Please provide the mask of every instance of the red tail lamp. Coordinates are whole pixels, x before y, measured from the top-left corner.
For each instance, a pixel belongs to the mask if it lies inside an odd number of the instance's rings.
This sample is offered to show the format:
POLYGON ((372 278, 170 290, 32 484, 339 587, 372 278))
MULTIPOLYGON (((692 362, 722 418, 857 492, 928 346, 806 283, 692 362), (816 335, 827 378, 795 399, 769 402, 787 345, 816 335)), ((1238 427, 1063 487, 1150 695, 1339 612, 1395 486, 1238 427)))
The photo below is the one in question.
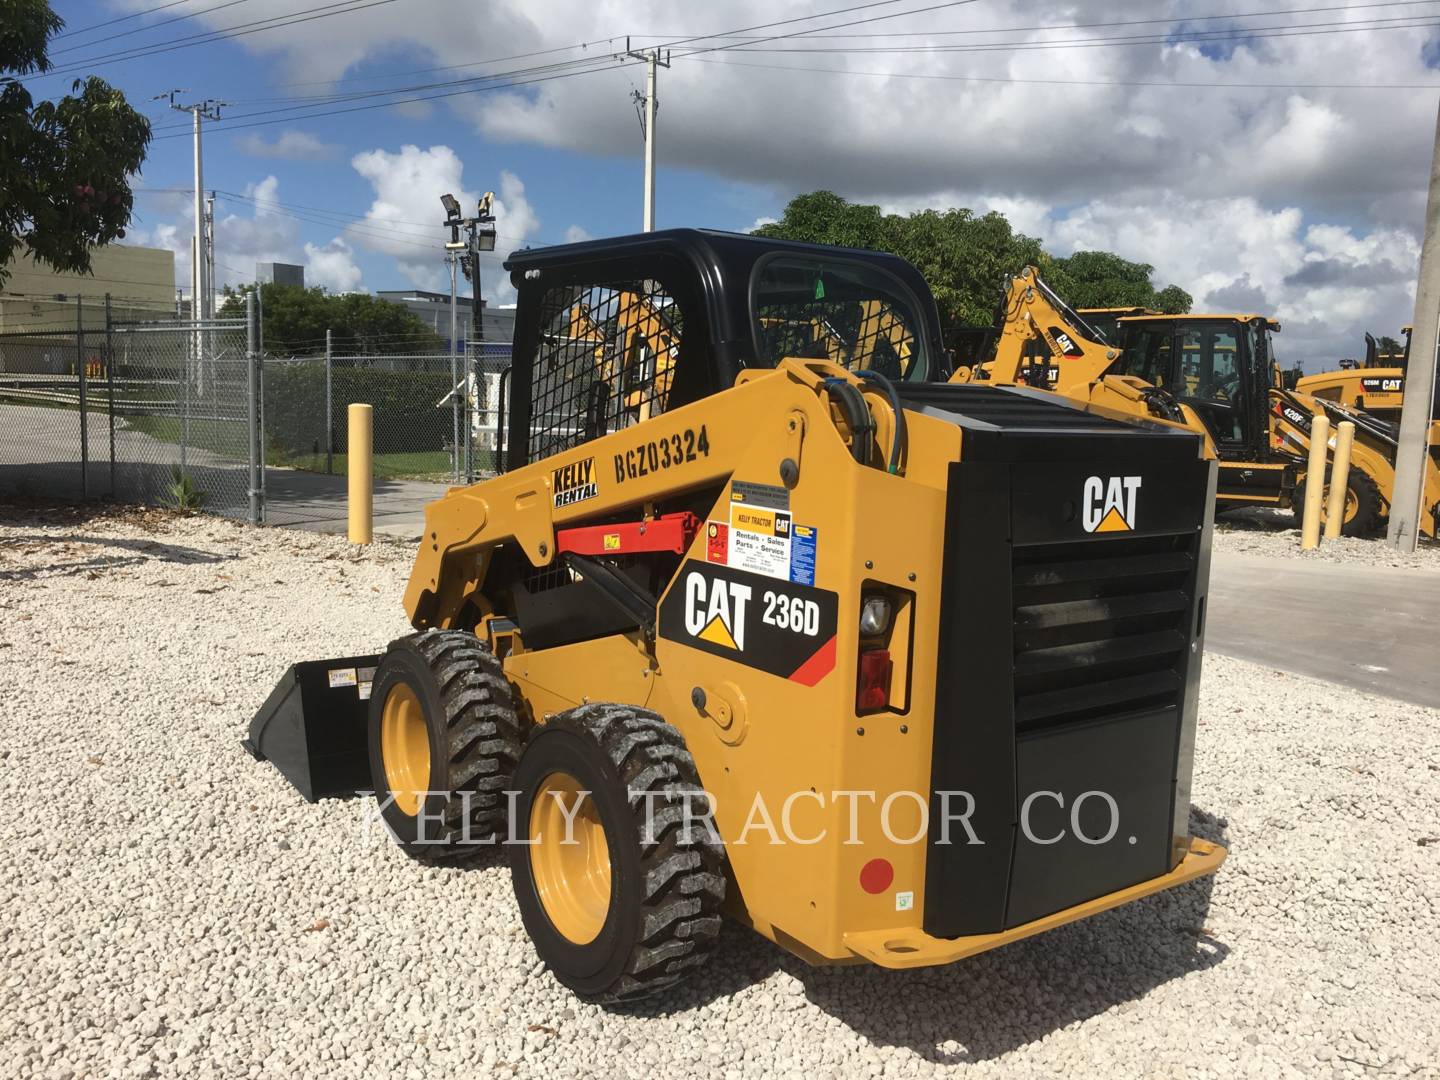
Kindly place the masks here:
POLYGON ((859 652, 859 672, 857 694, 857 712, 870 712, 888 708, 893 663, 888 649, 869 649, 859 652))

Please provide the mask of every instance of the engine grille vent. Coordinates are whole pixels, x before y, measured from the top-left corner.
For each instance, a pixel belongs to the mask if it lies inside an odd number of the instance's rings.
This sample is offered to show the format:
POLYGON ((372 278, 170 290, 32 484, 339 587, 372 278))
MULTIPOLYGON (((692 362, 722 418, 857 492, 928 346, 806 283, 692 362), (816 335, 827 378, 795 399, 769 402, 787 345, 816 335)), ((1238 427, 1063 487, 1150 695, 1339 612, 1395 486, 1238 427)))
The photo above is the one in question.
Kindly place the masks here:
POLYGON ((1194 575, 1194 535, 1173 535, 1016 547, 1013 566, 1015 715, 1018 732, 1035 731, 1128 712, 1177 707, 1183 680, 1185 651, 1188 646, 1194 575))

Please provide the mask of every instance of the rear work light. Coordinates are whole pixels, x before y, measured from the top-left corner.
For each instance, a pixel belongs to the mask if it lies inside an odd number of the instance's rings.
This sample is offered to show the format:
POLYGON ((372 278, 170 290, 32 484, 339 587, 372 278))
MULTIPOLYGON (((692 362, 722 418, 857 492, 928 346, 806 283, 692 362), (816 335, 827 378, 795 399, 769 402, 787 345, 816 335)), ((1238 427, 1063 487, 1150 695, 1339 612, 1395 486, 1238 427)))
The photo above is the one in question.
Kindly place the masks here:
POLYGON ((861 714, 888 708, 893 665, 889 649, 863 649, 859 655, 856 710, 861 714))

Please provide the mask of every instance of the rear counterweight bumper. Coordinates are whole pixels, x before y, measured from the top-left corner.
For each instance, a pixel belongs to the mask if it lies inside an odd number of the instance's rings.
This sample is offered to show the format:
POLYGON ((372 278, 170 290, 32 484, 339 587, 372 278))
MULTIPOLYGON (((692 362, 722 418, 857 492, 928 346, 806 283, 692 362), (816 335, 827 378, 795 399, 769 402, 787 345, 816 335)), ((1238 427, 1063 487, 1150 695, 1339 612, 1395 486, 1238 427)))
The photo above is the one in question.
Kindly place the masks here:
POLYGON ((1105 911, 1216 872, 1229 853, 1225 847, 1191 836, 1188 852, 1178 865, 1169 872, 1000 932, 962 936, 950 939, 933 937, 917 927, 867 931, 843 935, 844 945, 860 958, 886 968, 899 969, 947 964, 1105 911))

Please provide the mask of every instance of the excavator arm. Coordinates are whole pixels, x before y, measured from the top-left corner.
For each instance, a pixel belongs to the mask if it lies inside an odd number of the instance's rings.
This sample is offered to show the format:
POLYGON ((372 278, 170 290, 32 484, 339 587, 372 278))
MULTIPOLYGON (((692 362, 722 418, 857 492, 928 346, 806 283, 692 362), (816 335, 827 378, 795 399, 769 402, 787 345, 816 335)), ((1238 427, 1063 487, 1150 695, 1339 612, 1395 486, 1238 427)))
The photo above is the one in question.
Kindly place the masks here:
POLYGON ((1004 314, 993 359, 974 368, 962 368, 952 382, 987 381, 999 384, 1021 384, 1068 394, 1101 378, 1119 356, 1119 351, 1110 345, 1044 283, 1035 267, 1028 267, 1008 283, 1002 308, 1004 314))

